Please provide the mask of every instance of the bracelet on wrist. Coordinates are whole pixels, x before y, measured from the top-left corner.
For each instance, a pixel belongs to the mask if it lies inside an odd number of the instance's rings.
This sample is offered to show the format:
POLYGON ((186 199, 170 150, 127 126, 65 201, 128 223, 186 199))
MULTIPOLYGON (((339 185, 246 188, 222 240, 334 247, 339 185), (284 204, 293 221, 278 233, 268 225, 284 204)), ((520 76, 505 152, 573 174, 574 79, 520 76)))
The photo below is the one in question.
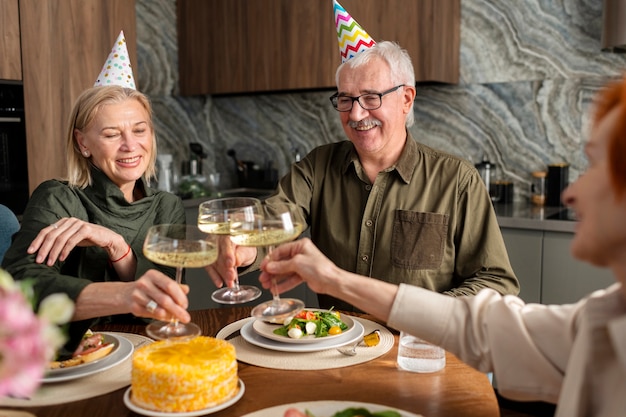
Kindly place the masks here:
POLYGON ((109 261, 111 264, 116 263, 127 257, 130 252, 131 252, 131 247, 129 244, 126 253, 119 258, 114 260, 109 259, 109 261))

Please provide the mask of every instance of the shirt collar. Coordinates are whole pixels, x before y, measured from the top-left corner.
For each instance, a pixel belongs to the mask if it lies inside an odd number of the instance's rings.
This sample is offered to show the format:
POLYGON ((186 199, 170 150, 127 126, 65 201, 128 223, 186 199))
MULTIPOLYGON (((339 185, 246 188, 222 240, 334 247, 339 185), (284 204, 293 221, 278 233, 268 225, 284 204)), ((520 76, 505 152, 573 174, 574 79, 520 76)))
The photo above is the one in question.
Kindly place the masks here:
MULTIPOLYGON (((406 131, 406 142, 402 152, 396 163, 387 169, 387 171, 393 171, 395 170, 405 183, 410 183, 415 170, 416 159, 418 154, 418 145, 411 135, 410 132, 406 131)), ((353 164, 357 171, 361 170, 360 160, 352 142, 346 141, 349 144, 343 169, 344 175, 348 170, 353 164)))
MULTIPOLYGON (((100 199, 104 202, 109 202, 121 206, 130 206, 138 202, 131 203, 127 202, 120 188, 109 179, 107 175, 98 168, 92 165, 91 169, 92 185, 86 188, 93 190, 94 198, 100 199)), ((135 187, 143 188, 145 197, 150 197, 154 194, 154 190, 150 188, 143 177, 136 181, 135 187)))

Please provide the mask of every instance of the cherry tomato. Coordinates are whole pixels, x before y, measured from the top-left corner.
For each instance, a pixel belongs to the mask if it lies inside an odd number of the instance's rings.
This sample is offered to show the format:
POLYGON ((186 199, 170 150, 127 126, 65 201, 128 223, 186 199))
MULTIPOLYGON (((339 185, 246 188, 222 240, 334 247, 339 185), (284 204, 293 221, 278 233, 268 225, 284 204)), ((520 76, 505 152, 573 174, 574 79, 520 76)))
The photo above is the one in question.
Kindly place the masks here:
POLYGON ((342 331, 340 327, 338 326, 333 326, 329 328, 328 333, 330 335, 337 335, 342 333, 342 331))
POLYGON ((306 320, 316 320, 316 317, 315 312, 314 312, 307 310, 302 310, 294 317, 296 318, 306 320))

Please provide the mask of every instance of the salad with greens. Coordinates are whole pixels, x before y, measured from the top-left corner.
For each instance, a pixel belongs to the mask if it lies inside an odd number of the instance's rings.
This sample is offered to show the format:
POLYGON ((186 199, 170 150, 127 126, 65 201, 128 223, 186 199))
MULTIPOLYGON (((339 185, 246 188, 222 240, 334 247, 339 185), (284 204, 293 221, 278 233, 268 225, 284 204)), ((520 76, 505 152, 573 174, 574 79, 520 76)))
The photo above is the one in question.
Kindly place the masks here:
POLYGON ((341 334, 348 329, 348 325, 343 322, 339 312, 331 310, 327 311, 313 310, 302 310, 295 316, 285 321, 284 325, 274 330, 273 333, 279 335, 297 339, 305 336, 324 337, 331 335, 337 335, 341 334))
MULTIPOLYGON (((364 408, 349 408, 342 411, 336 413, 331 417, 401 417, 401 414, 395 411, 391 410, 372 412, 364 408)), ((310 411, 306 410, 305 412, 308 417, 316 417, 310 411)))

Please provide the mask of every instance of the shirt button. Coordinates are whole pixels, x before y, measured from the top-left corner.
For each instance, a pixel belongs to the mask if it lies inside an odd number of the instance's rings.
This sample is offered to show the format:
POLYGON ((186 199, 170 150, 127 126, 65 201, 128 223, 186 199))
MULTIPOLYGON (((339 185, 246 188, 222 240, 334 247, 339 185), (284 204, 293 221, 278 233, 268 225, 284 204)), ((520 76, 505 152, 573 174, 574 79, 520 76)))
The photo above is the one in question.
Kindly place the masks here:
POLYGON ((370 191, 372 187, 371 185, 366 185, 365 188, 367 191, 370 191))
POLYGON ((371 227, 373 225, 373 221, 372 220, 368 220, 365 222, 366 226, 371 227))
POLYGON ((367 255, 363 255, 361 259, 362 259, 363 262, 368 262, 369 258, 367 255))

